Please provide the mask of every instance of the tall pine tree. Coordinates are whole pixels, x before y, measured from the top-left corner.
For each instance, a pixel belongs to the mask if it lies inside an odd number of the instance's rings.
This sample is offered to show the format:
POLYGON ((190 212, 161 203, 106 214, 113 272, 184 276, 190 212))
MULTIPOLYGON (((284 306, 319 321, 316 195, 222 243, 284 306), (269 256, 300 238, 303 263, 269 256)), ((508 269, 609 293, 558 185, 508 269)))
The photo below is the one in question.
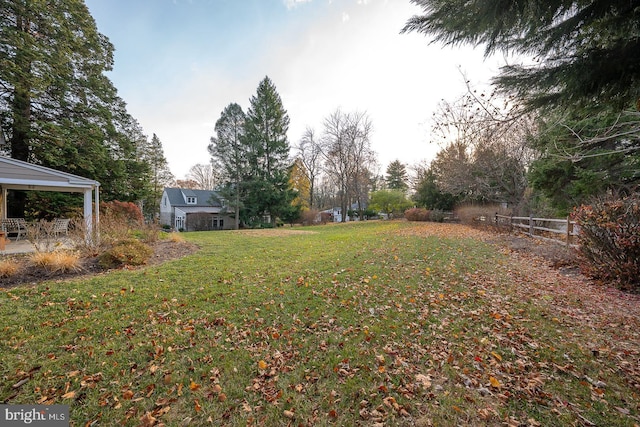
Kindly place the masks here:
POLYGON ((248 148, 248 159, 251 170, 248 185, 248 191, 246 207, 250 212, 250 216, 259 221, 266 216, 270 218, 271 224, 275 225, 277 217, 288 209, 294 196, 289 184, 288 175, 288 168, 290 164, 289 153, 290 149, 287 133, 289 125, 289 118, 274 84, 269 77, 265 77, 259 84, 256 95, 251 98, 250 107, 247 113, 245 141, 248 148))
POLYGON ((406 170, 406 166, 398 160, 393 160, 388 166, 386 172, 386 176, 385 180, 387 184, 388 189, 395 190, 406 191, 408 188, 408 179, 406 170))
MULTIPOLYGON (((130 187, 131 173, 140 169, 135 166, 137 150, 134 142, 127 135, 127 129, 132 120, 110 80, 103 74, 113 66, 113 46, 99 31, 83 0, 53 0, 47 1, 13 0, 0 2, 0 120, 0 125, 8 138, 10 156, 17 159, 40 164, 101 181, 102 199, 127 198, 117 189, 130 187)), ((16 194, 12 204, 16 214, 25 210, 26 195, 16 194)))
POLYGON ((155 133, 154 133, 151 139, 146 143, 142 152, 142 160, 149 168, 148 192, 143 200, 143 211, 146 216, 154 219, 159 215, 160 203, 164 187, 169 186, 174 181, 174 177, 170 170, 163 150, 162 143, 155 133))
POLYGON ((221 191, 222 195, 227 199, 230 207, 234 210, 235 222, 234 227, 238 228, 241 220, 240 213, 246 193, 245 179, 247 179, 249 170, 248 163, 248 148, 245 144, 245 126, 246 116, 241 107, 236 103, 231 103, 224 109, 215 125, 216 136, 212 138, 208 150, 212 157, 212 162, 216 168, 220 168, 225 183, 221 191))
POLYGON ((433 36, 434 40, 452 45, 465 44, 484 45, 486 54, 502 51, 533 56, 537 65, 529 66, 516 65, 505 67, 496 81, 501 88, 513 93, 533 107, 551 106, 584 107, 607 103, 619 109, 628 108, 640 99, 640 8, 635 1, 626 0, 554 1, 532 0, 514 0, 497 3, 493 0, 411 0, 424 10, 424 14, 411 17, 403 31, 417 31, 433 36))

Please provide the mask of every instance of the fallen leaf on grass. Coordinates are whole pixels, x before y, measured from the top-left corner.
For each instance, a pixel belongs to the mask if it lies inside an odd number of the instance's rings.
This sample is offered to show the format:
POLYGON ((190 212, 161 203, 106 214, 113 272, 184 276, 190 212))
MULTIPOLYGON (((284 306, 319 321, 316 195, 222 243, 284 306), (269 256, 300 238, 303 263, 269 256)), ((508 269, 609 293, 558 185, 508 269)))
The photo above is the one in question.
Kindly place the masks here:
POLYGON ((425 389, 426 389, 430 388, 432 384, 429 377, 423 374, 418 374, 415 376, 416 382, 417 382, 425 389))
POLYGON ((499 388, 502 387, 502 386, 498 379, 492 376, 490 376, 489 379, 491 386, 495 388, 499 388))
POLYGON ((64 399, 71 399, 75 398, 76 394, 76 392, 75 391, 71 391, 66 393, 61 397, 64 399))

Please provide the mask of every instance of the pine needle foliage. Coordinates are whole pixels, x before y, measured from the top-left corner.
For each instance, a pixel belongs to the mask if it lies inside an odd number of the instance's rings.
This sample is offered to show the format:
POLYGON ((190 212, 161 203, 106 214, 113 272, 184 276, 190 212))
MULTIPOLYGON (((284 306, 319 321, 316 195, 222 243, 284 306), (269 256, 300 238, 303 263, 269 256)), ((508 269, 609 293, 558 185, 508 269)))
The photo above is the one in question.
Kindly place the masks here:
POLYGON ((485 55, 501 52, 534 57, 536 65, 510 65, 503 68, 495 83, 504 91, 526 100, 529 107, 590 105, 596 102, 605 102, 618 107, 627 107, 640 99, 640 4, 627 0, 568 1, 564 0, 545 1, 535 0, 411 0, 423 9, 424 14, 413 16, 406 24, 402 32, 416 31, 434 37, 432 41, 452 45, 468 44, 485 47, 485 55))

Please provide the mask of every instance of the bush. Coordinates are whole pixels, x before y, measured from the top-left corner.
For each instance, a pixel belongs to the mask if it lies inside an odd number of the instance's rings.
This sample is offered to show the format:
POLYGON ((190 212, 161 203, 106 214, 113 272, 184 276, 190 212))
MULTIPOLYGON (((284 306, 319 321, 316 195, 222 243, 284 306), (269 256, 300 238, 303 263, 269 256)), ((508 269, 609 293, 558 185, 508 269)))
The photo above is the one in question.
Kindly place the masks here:
POLYGON ((81 267, 80 262, 80 257, 77 253, 68 251, 55 251, 53 252, 38 252, 31 256, 31 262, 36 266, 42 268, 51 273, 78 271, 81 267))
POLYGON ((308 226, 316 224, 321 221, 321 216, 319 211, 315 209, 304 209, 301 214, 302 224, 306 226, 308 226))
POLYGON ((441 210, 435 210, 435 209, 430 211, 429 216, 430 221, 437 222, 444 222, 446 216, 444 212, 441 210))
POLYGON ((430 211, 424 208, 412 208, 405 211, 404 214, 405 218, 410 221, 430 221, 430 211))
POLYGON ((101 216, 108 216, 125 222, 131 226, 141 226, 144 222, 144 217, 139 207, 135 204, 131 202, 112 201, 108 202, 104 202, 100 203, 100 212, 101 216))
POLYGON ((580 244, 581 268, 589 276, 614 283, 621 289, 626 290, 640 291, 640 192, 628 197, 597 201, 590 205, 584 205, 574 210, 573 216, 579 227, 579 234, 578 239, 580 244))
POLYGON ((20 264, 16 260, 10 259, 0 260, 0 278, 7 278, 12 277, 16 275, 20 272, 21 268, 20 264))
POLYGON ((147 244, 135 239, 127 239, 118 242, 110 249, 99 256, 99 264, 104 268, 115 268, 127 265, 132 266, 142 265, 146 263, 153 253, 152 249, 147 244))

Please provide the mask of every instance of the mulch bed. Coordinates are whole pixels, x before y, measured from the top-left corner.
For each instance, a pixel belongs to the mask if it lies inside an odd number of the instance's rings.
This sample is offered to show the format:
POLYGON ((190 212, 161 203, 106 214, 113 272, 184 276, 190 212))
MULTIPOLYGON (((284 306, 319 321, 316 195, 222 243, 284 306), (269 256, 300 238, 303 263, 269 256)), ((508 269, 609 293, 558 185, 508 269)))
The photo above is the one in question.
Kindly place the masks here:
MULTIPOLYGON (((81 258, 78 270, 63 272, 50 272, 42 268, 31 265, 27 265, 17 274, 11 277, 0 278, 0 288, 8 288, 20 285, 35 285, 40 282, 48 280, 63 280, 98 274, 108 271, 99 265, 97 256, 81 258)), ((167 261, 184 257, 198 250, 198 246, 187 242, 177 242, 164 240, 149 244, 154 250, 152 257, 148 261, 146 266, 153 265, 157 265, 167 261)), ((29 255, 21 255, 26 258, 29 255)))

